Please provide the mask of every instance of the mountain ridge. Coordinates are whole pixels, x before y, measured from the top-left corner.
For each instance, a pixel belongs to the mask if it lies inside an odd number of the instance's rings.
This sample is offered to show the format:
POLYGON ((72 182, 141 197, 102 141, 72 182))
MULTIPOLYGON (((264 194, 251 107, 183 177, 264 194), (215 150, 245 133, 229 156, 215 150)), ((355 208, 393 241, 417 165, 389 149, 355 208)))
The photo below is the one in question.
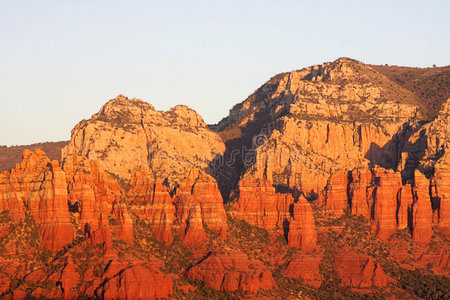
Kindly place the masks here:
POLYGON ((228 117, 215 125, 207 125, 195 111, 183 105, 159 112, 149 103, 120 95, 109 101, 95 114, 75 126, 70 140, 61 152, 61 161, 50 160, 42 150, 23 151, 23 161, 0 176, 0 296, 11 299, 31 297, 63 298, 90 297, 109 299, 121 298, 244 299, 287 299, 444 298, 450 295, 450 124, 450 98, 431 119, 423 112, 419 96, 367 65, 347 57, 336 61, 276 75, 246 99, 232 108, 228 117))

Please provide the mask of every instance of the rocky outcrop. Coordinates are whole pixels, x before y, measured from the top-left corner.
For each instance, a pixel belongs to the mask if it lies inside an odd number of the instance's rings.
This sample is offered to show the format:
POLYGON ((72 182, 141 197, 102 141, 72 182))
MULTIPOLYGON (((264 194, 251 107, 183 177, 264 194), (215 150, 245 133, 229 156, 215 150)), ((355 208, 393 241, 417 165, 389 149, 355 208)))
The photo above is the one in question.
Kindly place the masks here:
POLYGON ((171 228, 175 219, 175 207, 167 186, 160 180, 151 176, 148 167, 144 166, 133 172, 130 182, 130 188, 127 193, 127 200, 129 203, 132 211, 141 218, 145 219, 152 231, 159 240, 170 244, 173 239, 172 229, 171 228))
POLYGON ((259 261, 251 261, 243 252, 236 251, 222 253, 218 252, 209 253, 207 257, 203 259, 200 263, 194 266, 187 271, 186 276, 191 279, 204 281, 207 285, 216 290, 229 291, 241 291, 253 294, 263 290, 269 290, 275 288, 276 284, 271 272, 259 261))
POLYGON ((428 177, 433 175, 436 164, 448 164, 448 152, 450 148, 450 140, 449 136, 450 130, 450 99, 443 104, 439 113, 432 121, 419 127, 414 131, 406 142, 403 152, 406 161, 405 164, 406 169, 405 172, 411 179, 414 174, 414 169, 418 169, 428 177))
POLYGON ((342 57, 334 62, 277 75, 230 111, 230 115, 217 125, 207 126, 197 113, 185 106, 177 106, 163 113, 144 101, 119 96, 105 104, 100 111, 74 128, 71 140, 62 152, 62 162, 51 161, 40 151, 24 153, 24 161, 11 171, 0 174, 0 297, 23 298, 30 297, 67 298, 87 297, 106 298, 196 298, 239 297, 303 298, 301 291, 324 298, 370 293, 385 298, 391 291, 400 297, 411 297, 410 278, 431 278, 432 274, 445 275, 434 280, 435 298, 442 294, 441 282, 449 272, 448 238, 439 233, 450 234, 450 138, 450 103, 444 104, 440 113, 432 120, 423 121, 416 96, 365 64, 342 57), (398 284, 384 273, 383 268, 397 278, 398 284))
POLYGON ((217 134, 209 130, 203 120, 196 112, 185 106, 177 106, 166 112, 156 111, 153 106, 139 99, 129 99, 121 95, 104 105, 100 111, 89 119, 81 122, 72 130, 72 136, 70 142, 62 151, 63 160, 74 155, 80 155, 94 161, 101 161, 105 169, 119 178, 126 181, 130 180, 132 174, 135 169, 143 165, 148 166, 153 175, 163 180, 167 178, 172 186, 184 178, 188 170, 193 166, 206 169, 215 156, 224 152, 225 146, 217 134))
POLYGON ((191 247, 198 246, 203 247, 207 240, 206 232, 203 226, 200 204, 193 201, 192 200, 189 193, 181 192, 175 197, 175 201, 177 216, 181 223, 180 234, 183 241, 186 246, 191 247))
POLYGON ((312 208, 304 196, 295 187, 292 192, 284 193, 277 193, 275 188, 269 181, 249 180, 241 180, 239 188, 239 200, 235 202, 233 207, 236 211, 236 217, 244 220, 251 225, 279 232, 285 235, 290 247, 298 247, 305 251, 309 252, 316 248, 317 236, 312 208))
POLYGON ((381 267, 372 257, 356 253, 350 250, 345 251, 340 251, 336 253, 334 266, 337 274, 341 280, 341 284, 345 286, 356 287, 370 287, 374 286, 379 287, 383 287, 393 280, 386 275, 381 267))
POLYGON ((191 169, 186 175, 186 177, 176 188, 171 191, 167 185, 167 181, 161 183, 158 178, 152 178, 146 167, 142 167, 138 171, 134 172, 130 182, 130 188, 127 195, 132 211, 136 213, 139 217, 145 219, 158 239, 170 244, 173 239, 172 228, 176 219, 181 224, 180 229, 180 233, 186 245, 190 246, 199 245, 206 241, 206 233, 204 227, 219 235, 222 239, 226 238, 228 225, 221 195, 216 182, 211 176, 200 170, 195 168, 191 169))
POLYGON ((450 172, 450 166, 442 164, 437 164, 435 172, 435 181, 436 185, 434 187, 435 195, 432 199, 436 202, 438 202, 439 212, 439 227, 442 233, 450 236, 450 172))
MULTIPOLYGON (((413 133, 407 142, 405 149, 407 159, 407 174, 413 175, 418 185, 416 188, 418 200, 427 198, 431 202, 431 206, 433 213, 433 222, 439 223, 439 227, 443 233, 449 234, 449 221, 448 188, 450 164, 450 137, 450 98, 442 106, 437 116, 430 122, 425 124, 413 133), (419 173, 418 180, 416 177, 418 173, 414 173, 414 167, 419 170, 430 179, 428 183, 419 173), (430 187, 427 191, 427 183, 430 187)), ((424 219, 415 227, 426 227, 428 229, 418 230, 426 232, 423 239, 430 235, 428 225, 424 224, 429 221, 429 212, 427 202, 423 200, 419 203, 415 204, 415 211, 417 208, 418 219, 424 219)), ((417 237, 420 241, 422 238, 417 237)))
POLYGON ((97 274, 94 267, 100 262, 96 262, 85 270, 85 273, 79 274, 79 265, 71 259, 66 261, 61 273, 52 275, 57 282, 58 288, 51 294, 44 290, 38 291, 37 289, 33 294, 35 297, 44 296, 61 299, 72 299, 80 294, 79 288, 87 282, 83 292, 85 296, 94 298, 101 297, 105 299, 153 299, 166 298, 172 295, 173 291, 173 277, 165 274, 160 270, 163 266, 162 262, 153 257, 149 257, 149 261, 145 262, 141 261, 125 262, 119 260, 115 258, 106 261, 102 261, 99 265, 103 267, 101 274, 97 274))
POLYGON ((397 210, 397 228, 400 230, 408 228, 412 217, 412 211, 413 197, 412 188, 410 184, 405 184, 402 188, 399 193, 398 197, 397 210))
POLYGON ((227 235, 227 220, 222 198, 216 182, 213 177, 195 167, 188 172, 186 179, 182 182, 177 190, 177 194, 186 193, 190 195, 191 201, 197 203, 199 206, 201 215, 201 219, 204 225, 210 230, 214 232, 224 239, 227 235))
POLYGON ((306 252, 310 252, 316 248, 317 236, 316 228, 313 213, 311 206, 303 195, 301 195, 296 203, 292 204, 291 208, 292 214, 290 221, 289 220, 288 245, 290 247, 298 247, 306 252))
POLYGON ((231 194, 236 201, 233 205, 237 212, 236 216, 255 226, 267 229, 283 228, 290 246, 297 245, 302 232, 295 229, 297 221, 286 214, 286 206, 295 205, 289 195, 295 188, 309 200, 318 199, 318 203, 334 217, 342 216, 347 209, 370 220, 378 237, 385 240, 408 222, 408 196, 400 173, 387 170, 396 168, 400 160, 401 148, 408 134, 406 124, 417 116, 417 98, 410 92, 398 86, 369 67, 355 61, 343 58, 331 63, 275 76, 246 100, 232 109, 228 118, 221 121, 214 129, 224 133, 238 128, 241 141, 251 141, 253 163, 236 166, 242 173, 231 194), (284 192, 283 197, 273 190, 284 192), (400 226, 398 219, 399 210, 400 214, 400 226), (400 191, 404 191, 402 200, 400 191), (398 209, 403 202, 402 210, 398 209))
POLYGON ((412 234, 413 240, 417 243, 426 245, 429 241, 433 235, 432 224, 432 216, 433 216, 431 203, 429 193, 430 182, 420 171, 416 170, 415 174, 414 183, 414 202, 412 206, 412 234))
MULTIPOLYGON (((126 187, 126 196, 132 212, 144 219, 158 239, 169 244, 173 241, 173 227, 176 219, 180 220, 180 232, 186 243, 192 245, 199 241, 206 239, 204 225, 222 238, 226 238, 227 226, 226 216, 221 195, 215 180, 205 172, 212 160, 223 152, 225 147, 218 135, 210 130, 199 115, 185 106, 177 106, 166 112, 157 111, 149 104, 141 100, 119 96, 104 105, 100 111, 89 120, 81 122, 73 130, 71 140, 62 155, 64 163, 76 160, 70 173, 76 174, 76 169, 81 159, 97 162, 95 167, 106 171, 119 181, 111 191, 119 191, 110 198, 98 199, 106 195, 93 196, 88 190, 83 210, 82 204, 81 222, 89 225, 91 231, 106 225, 97 222, 106 218, 111 211, 123 220, 130 219, 126 210, 119 212, 125 205, 119 205, 121 196, 119 183, 126 187), (86 216, 90 214, 87 210, 93 211, 98 220, 87 220, 86 216), (96 207, 86 208, 91 202, 96 207)), ((94 185, 79 178, 80 183, 68 183, 75 186, 73 193, 80 193, 84 186, 93 186, 95 191, 97 184, 94 177, 94 185)), ((127 231, 122 226, 118 229, 122 236, 127 231)))
MULTIPOLYGON (((240 127, 241 140, 253 140, 252 146, 255 152, 255 162, 250 170, 244 169, 261 179, 265 179, 277 186, 300 187, 307 198, 315 198, 318 194, 326 186, 331 175, 365 165, 369 162, 391 168, 395 167, 398 162, 399 145, 402 139, 403 125, 417 115, 417 97, 394 83, 368 66, 350 59, 343 58, 336 61, 275 76, 242 103, 237 105, 230 111, 230 115, 219 123, 214 129, 224 132, 240 127)), ((336 179, 341 186, 345 186, 346 175, 336 179)))
MULTIPOLYGON (((331 177, 327 186, 324 191, 324 200, 320 202, 328 212, 335 216, 341 215, 346 203, 350 204, 352 214, 363 216, 372 221, 374 231, 379 238, 386 240, 395 232, 409 227, 413 231, 413 227, 416 226, 418 235, 423 229, 427 236, 426 240, 429 240, 429 235, 432 224, 432 216, 431 205, 429 193, 430 181, 423 176, 419 174, 414 189, 407 183, 402 185, 402 180, 401 173, 376 166, 372 168, 359 168, 349 172, 347 186, 337 185, 339 188, 333 188, 330 182, 340 182, 336 178, 342 177, 342 174, 338 174, 331 177), (417 221, 414 221, 414 212, 416 213, 417 221), (416 201, 420 198, 420 204, 416 201), (347 190, 347 195, 343 192, 347 190), (333 209, 339 206, 339 209, 333 209)), ((417 237, 416 241, 424 239, 417 237)))
POLYGON ((303 257, 298 255, 289 260, 283 272, 284 275, 290 278, 300 279, 305 282, 305 283, 314 287, 319 287, 321 284, 323 279, 320 270, 320 258, 311 256, 307 256, 303 257))
POLYGON ((350 181, 348 188, 349 194, 348 194, 351 207, 352 214, 364 216, 368 219, 370 219, 372 215, 372 209, 374 201, 374 186, 371 185, 373 176, 371 169, 367 168, 359 168, 351 171, 349 175, 350 181))
POLYGON ((39 224, 40 242, 42 247, 52 250, 59 250, 73 239, 73 229, 67 204, 67 199, 66 178, 65 174, 61 169, 57 161, 50 161, 40 149, 33 152, 25 150, 23 154, 23 159, 22 163, 17 165, 15 169, 0 174, 0 209, 9 211, 9 216, 17 222, 29 215, 39 224))
POLYGON ((226 238, 228 224, 227 226, 226 214, 223 205, 223 201, 215 181, 211 176, 197 169, 191 169, 186 178, 179 186, 174 197, 174 201, 176 208, 176 213, 181 225, 181 235, 185 243, 190 246, 201 245, 207 239, 204 227, 206 227, 217 234, 222 238, 226 238))
POLYGON ((337 216, 344 214, 344 210, 348 207, 348 172, 339 172, 334 174, 328 179, 327 184, 322 192, 323 196, 323 204, 327 211, 331 214, 337 216))
POLYGON ((398 226, 397 221, 398 201, 399 193, 402 187, 401 177, 400 173, 380 168, 375 168, 373 171, 373 180, 376 185, 374 200, 373 216, 376 233, 378 237, 385 240, 389 238, 392 234, 396 232, 398 226))
POLYGON ((96 295, 98 296, 102 295, 105 299, 154 299, 167 298, 173 294, 173 282, 171 276, 165 275, 157 266, 162 267, 162 263, 153 262, 129 266, 118 264, 112 265, 108 271, 104 276, 103 284, 96 291, 96 295))
POLYGON ((272 229, 278 226, 282 228, 284 220, 289 219, 289 207, 295 200, 288 194, 277 194, 271 182, 262 180, 242 179, 239 184, 239 200, 233 205, 237 213, 237 217, 243 219, 252 225, 268 229, 272 229))
POLYGON ((68 188, 68 197, 72 210, 79 213, 78 225, 85 235, 90 238, 93 244, 104 244, 105 250, 109 251, 112 246, 112 233, 117 234, 120 238, 131 244, 133 240, 132 219, 121 200, 121 189, 118 183, 105 172, 101 163, 87 160, 86 158, 79 156, 72 156, 63 161, 63 168, 67 174, 68 188))

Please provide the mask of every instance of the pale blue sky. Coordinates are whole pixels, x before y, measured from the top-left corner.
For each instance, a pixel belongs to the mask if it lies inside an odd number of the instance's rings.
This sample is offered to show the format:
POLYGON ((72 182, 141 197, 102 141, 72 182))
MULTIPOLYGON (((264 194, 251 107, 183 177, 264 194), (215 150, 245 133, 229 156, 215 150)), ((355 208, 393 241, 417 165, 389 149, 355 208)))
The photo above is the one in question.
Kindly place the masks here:
POLYGON ((450 1, 241 1, 90 1, 0 0, 0 108, 0 145, 24 144, 47 141, 67 140, 75 124, 97 112, 104 103, 119 94, 140 98, 151 103, 158 109, 167 109, 178 104, 186 104, 199 112, 208 123, 215 123, 225 116, 233 105, 243 100, 273 75, 346 56, 374 64, 392 64, 427 67, 433 64, 448 65, 450 56, 450 1))

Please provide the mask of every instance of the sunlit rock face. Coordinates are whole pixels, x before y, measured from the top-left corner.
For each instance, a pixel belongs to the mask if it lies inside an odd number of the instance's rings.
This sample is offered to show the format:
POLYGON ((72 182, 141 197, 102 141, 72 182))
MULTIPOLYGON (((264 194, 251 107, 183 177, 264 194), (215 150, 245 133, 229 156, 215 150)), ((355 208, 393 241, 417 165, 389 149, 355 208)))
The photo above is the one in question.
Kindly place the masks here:
POLYGON ((10 171, 4 172, 0 175, 0 207, 1 211, 7 211, 14 223, 18 223, 26 218, 32 218, 39 226, 40 243, 41 247, 51 250, 60 250, 73 239, 74 235, 69 212, 67 208, 67 201, 68 197, 67 193, 66 176, 64 172, 57 161, 50 161, 41 150, 31 151, 25 150, 23 153, 23 161, 10 171))
POLYGON ((100 111, 89 119, 81 122, 72 130, 72 137, 69 143, 62 151, 62 159, 65 160, 74 155, 79 155, 95 161, 100 161, 106 170, 122 180, 128 181, 136 168, 143 166, 148 166, 152 174, 159 178, 168 179, 171 184, 179 183, 186 175, 187 171, 192 167, 206 168, 216 155, 223 153, 225 149, 223 142, 217 134, 209 130, 201 117, 193 110, 185 106, 177 106, 166 112, 156 111, 153 106, 139 99, 129 99, 123 96, 119 96, 104 105, 100 111))
POLYGON ((14 169, 0 174, 0 296, 9 299, 37 298, 174 299, 220 299, 224 298, 261 299, 354 298, 425 297, 424 291, 436 299, 445 294, 449 285, 450 186, 449 125, 450 102, 444 102, 439 113, 433 111, 433 118, 424 118, 424 107, 415 93, 378 72, 376 68, 348 58, 341 58, 336 61, 276 75, 241 103, 232 108, 229 115, 216 125, 207 125, 196 112, 185 106, 177 106, 165 112, 156 110, 150 103, 120 95, 106 103, 99 112, 75 126, 71 139, 62 152, 61 162, 49 160, 42 151, 24 151, 22 161, 14 169), (427 288, 427 282, 433 282, 433 289, 427 288))

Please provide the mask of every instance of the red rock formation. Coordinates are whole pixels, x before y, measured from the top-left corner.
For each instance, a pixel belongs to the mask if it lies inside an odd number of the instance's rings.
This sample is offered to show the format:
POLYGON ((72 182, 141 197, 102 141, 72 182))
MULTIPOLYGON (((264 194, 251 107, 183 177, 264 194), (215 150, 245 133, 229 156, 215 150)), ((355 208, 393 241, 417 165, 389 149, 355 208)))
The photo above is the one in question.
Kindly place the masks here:
POLYGON ((176 214, 181 224, 181 229, 182 237, 186 245, 193 246, 198 246, 206 241, 206 235, 203 225, 207 226, 207 228, 216 233, 222 238, 226 238, 227 228, 226 214, 223 205, 223 201, 215 181, 211 176, 197 169, 192 169, 188 174, 186 178, 177 189, 174 201, 176 208, 176 214))
POLYGON ((408 227, 412 201, 411 185, 402 185, 401 173, 379 167, 371 169, 361 168, 352 171, 350 175, 351 181, 349 185, 349 195, 353 214, 360 215, 372 220, 375 232, 379 238, 386 240, 398 229, 403 229, 408 227))
POLYGON ((186 106, 179 105, 166 112, 158 111, 150 104, 138 99, 131 99, 120 95, 105 104, 97 114, 93 115, 91 119, 82 121, 73 129, 71 139, 66 147, 62 151, 63 161, 68 157, 80 155, 93 161, 101 161, 107 171, 119 178, 128 182, 134 170, 142 165, 151 166, 152 171, 161 179, 167 178, 172 183, 177 183, 184 178, 189 169, 194 166, 204 169, 218 155, 224 153, 225 147, 218 134, 208 129, 207 125, 197 113, 186 106))
POLYGON ((126 210, 125 206, 121 204, 121 189, 117 182, 106 174, 100 162, 94 162, 80 156, 72 156, 65 159, 63 163, 63 167, 66 172, 68 180, 68 196, 69 200, 72 205, 79 203, 80 211, 79 223, 81 228, 94 244, 104 243, 105 250, 109 251, 112 246, 112 233, 109 218, 113 216, 117 218, 118 225, 115 229, 120 237, 129 242, 133 242, 133 232, 131 228, 132 221, 130 216, 126 210))
POLYGON ((180 184, 179 191, 190 191, 193 200, 200 205, 201 213, 201 218, 204 224, 211 230, 216 233, 222 238, 226 238, 228 225, 226 215, 223 204, 223 200, 217 185, 217 183, 214 178, 204 172, 195 168, 190 170, 184 183, 180 184))
POLYGON ((276 193, 274 188, 269 181, 257 180, 249 180, 241 179, 239 186, 239 200, 233 205, 237 213, 237 217, 246 221, 251 225, 271 230, 284 230, 290 247, 298 247, 307 252, 312 251, 316 246, 317 236, 312 209, 310 205, 304 196, 300 195, 297 203, 294 203, 294 198, 290 193, 282 194, 276 193))
POLYGON ((233 205, 237 212, 237 217, 246 221, 252 225, 267 229, 273 229, 277 227, 283 228, 283 222, 290 219, 289 208, 294 201, 294 200, 290 194, 277 194, 271 182, 257 179, 242 179, 239 183, 239 200, 233 205))
POLYGON ((327 184, 323 192, 323 199, 325 207, 327 211, 336 216, 344 215, 344 211, 348 206, 348 198, 347 194, 348 180, 348 172, 341 171, 332 175, 328 180, 327 184))
POLYGON ((168 243, 172 242, 173 238, 171 229, 176 216, 180 222, 181 226, 181 235, 186 245, 201 245, 206 239, 206 234, 203 225, 207 226, 211 230, 216 233, 222 238, 226 238, 227 230, 227 221, 222 198, 216 182, 211 176, 195 168, 191 169, 184 180, 173 190, 175 194, 173 198, 170 196, 167 185, 163 185, 160 181, 149 175, 149 171, 147 167, 142 167, 133 173, 130 183, 130 189, 127 194, 127 198, 133 210, 141 217, 146 219, 150 227, 158 239, 168 243))
POLYGON ((57 295, 58 298, 68 299, 67 300, 75 298, 78 296, 76 289, 78 283, 79 275, 74 264, 72 259, 68 259, 65 263, 63 270, 60 274, 58 274, 55 280, 60 282, 63 289, 60 289, 57 295))
POLYGON ((57 161, 53 161, 50 165, 50 169, 48 173, 50 181, 45 180, 40 187, 45 191, 39 204, 38 215, 34 217, 40 224, 41 245, 46 248, 55 250, 59 250, 73 238, 73 230, 72 225, 70 222, 70 215, 68 211, 67 200, 66 178, 57 161))
POLYGON ((433 234, 432 225, 432 216, 433 216, 429 192, 430 181, 419 171, 417 169, 414 174, 414 202, 412 208, 412 234, 413 240, 417 243, 427 245, 433 234))
POLYGON ((133 173, 130 182, 130 189, 128 190, 127 197, 133 211, 140 217, 146 219, 149 226, 158 239, 170 244, 172 242, 173 238, 171 227, 173 224, 175 217, 175 206, 166 186, 149 174, 148 167, 142 167, 133 173))
POLYGON ((163 263, 153 257, 148 257, 148 261, 144 262, 140 261, 128 262, 121 261, 114 258, 99 264, 102 268, 100 274, 94 272, 94 266, 89 266, 85 272, 80 274, 74 261, 70 259, 66 262, 61 272, 50 276, 57 281, 58 289, 54 296, 44 290, 40 292, 35 292, 36 297, 43 296, 47 296, 51 298, 66 299, 73 299, 80 295, 80 280, 82 284, 87 283, 86 287, 82 290, 86 297, 96 298, 100 297, 104 299, 155 299, 166 298, 172 295, 173 291, 173 276, 164 274, 161 270, 163 267, 163 263))
POLYGON ((434 249, 423 254, 420 258, 419 262, 421 267, 427 268, 431 263, 432 269, 436 274, 441 274, 447 277, 450 272, 450 254, 447 247, 446 249, 434 249))
POLYGON ((435 175, 436 187, 435 185, 436 192, 436 196, 439 200, 439 227, 442 233, 450 236, 450 168, 444 165, 438 165, 436 168, 435 175))
POLYGON ((3 210, 9 210, 10 216, 17 221, 24 218, 25 214, 29 213, 39 225, 41 242, 41 246, 51 250, 60 250, 62 247, 73 239, 73 229, 71 224, 67 201, 66 177, 56 161, 50 162, 43 151, 37 150, 35 152, 25 150, 23 154, 23 159, 22 163, 17 165, 15 169, 0 174, 0 208, 3 210))
POLYGON ((304 252, 309 252, 315 249, 317 240, 317 235, 313 213, 311 206, 303 195, 301 195, 296 203, 293 204, 292 213, 292 217, 289 223, 288 242, 288 247, 297 247, 301 248, 304 252))
POLYGON ((405 184, 402 188, 398 196, 398 200, 397 223, 397 228, 400 230, 407 228, 409 224, 409 220, 411 216, 411 215, 413 200, 412 188, 410 184, 405 184))
POLYGON ((359 254, 350 250, 342 250, 335 254, 335 260, 334 267, 337 274, 340 278, 343 286, 360 287, 370 287, 374 286, 379 287, 384 287, 389 282, 393 280, 386 276, 380 265, 370 256, 359 254))
POLYGON ((261 290, 269 290, 277 286, 271 272, 259 261, 249 260, 246 254, 238 251, 230 251, 224 253, 216 252, 212 252, 198 264, 194 266, 187 271, 186 276, 191 279, 204 281, 207 285, 216 290, 229 291, 234 291, 238 290, 254 294, 261 290))
MULTIPOLYGON (((321 267, 328 267, 340 277, 344 286, 377 293, 391 281, 373 257, 361 254, 377 252, 381 242, 358 238, 366 232, 359 219, 343 217, 338 220, 343 225, 328 227, 335 220, 318 209, 315 220, 312 208, 320 204, 334 217, 339 217, 350 208, 352 213, 370 219, 377 235, 383 240, 393 237, 384 246, 387 265, 397 258, 402 268, 428 268, 427 272, 449 275, 448 240, 437 234, 431 247, 425 247, 433 234, 433 222, 444 233, 450 233, 449 101, 438 116, 428 123, 419 122, 415 96, 364 64, 344 58, 335 62, 278 75, 230 111, 230 116, 215 126, 208 126, 197 113, 183 105, 162 113, 143 101, 120 96, 109 102, 89 120, 83 121, 74 128, 71 140, 63 152, 63 168, 47 159, 41 151, 24 153, 24 161, 13 170, 0 175, 0 295, 13 298, 41 297, 70 299, 80 297, 145 299, 204 296, 201 281, 212 289, 235 292, 238 296, 282 298, 300 287, 295 280, 287 280, 284 276, 297 279, 310 286, 311 295, 322 282, 321 267), (236 148, 243 152, 250 149, 252 161, 234 162, 231 167, 216 168, 212 160, 225 153, 232 158, 236 148), (232 201, 225 211, 218 184, 209 172, 219 179, 222 193, 232 192, 232 201), (414 241, 425 246, 410 245, 404 232, 391 236, 410 225, 414 241), (232 221, 228 229, 227 213, 263 230, 232 221), (416 168, 429 178, 416 171, 414 186, 402 184, 402 179, 409 183, 416 168), (293 286, 277 285, 272 275, 276 270, 280 284, 288 282, 293 286), (56 255, 42 249, 58 250, 73 242, 56 255), (320 230, 320 247, 317 243, 316 221, 320 230), (354 249, 337 250, 350 243, 354 249), (312 199, 320 198, 311 205, 305 198, 312 199), (149 232, 166 244, 155 241, 149 232), (283 232, 287 240, 278 239, 283 232), (327 254, 336 251, 334 259, 327 254), (178 243, 179 236, 185 245, 178 243)), ((401 294, 401 286, 395 286, 395 292, 401 294)))
POLYGON ((105 275, 104 284, 97 292, 97 296, 102 295, 106 299, 154 299, 167 298, 172 295, 173 285, 171 276, 165 275, 152 263, 144 263, 146 264, 128 266, 119 264, 111 266, 111 270, 108 270, 108 274, 105 275))
POLYGON ((10 284, 9 276, 8 278, 7 274, 0 274, 0 293, 2 294, 6 292, 9 288, 10 284))
MULTIPOLYGON (((228 134, 234 130, 243 141, 253 139, 256 160, 250 169, 245 170, 244 180, 256 179, 267 180, 278 186, 299 187, 308 198, 312 198, 327 185, 327 181, 330 177, 343 170, 350 170, 365 165, 369 162, 393 168, 397 165, 397 145, 400 138, 397 134, 403 129, 403 124, 416 115, 417 108, 414 104, 417 99, 410 91, 404 89, 364 64, 347 58, 342 58, 333 62, 277 75, 270 80, 241 103, 232 108, 228 117, 223 120, 214 128, 228 134), (255 142, 259 137, 263 137, 264 143, 255 142)), ((337 196, 333 200, 334 195, 346 194, 346 175, 332 178, 333 182, 329 185, 330 209, 341 215, 341 208, 345 208, 344 197, 337 196)))
POLYGON ((203 224, 201 214, 201 209, 199 204, 193 201, 188 192, 179 192, 179 194, 175 196, 174 200, 176 207, 176 213, 177 217, 181 224, 180 233, 182 238, 185 245, 189 247, 203 247, 207 239, 206 233, 203 224))
POLYGON ((291 259, 290 259, 283 272, 284 275, 288 277, 303 280, 305 283, 314 287, 319 287, 322 282, 322 277, 319 266, 321 261, 319 257, 314 257, 308 256, 304 257, 300 256, 295 256, 291 259))
POLYGON ((361 215, 371 220, 371 211, 373 204, 373 193, 374 189, 371 185, 372 181, 372 171, 368 168, 360 168, 354 170, 350 172, 351 181, 349 184, 349 195, 351 203, 352 214, 361 215))
MULTIPOLYGON (((438 224, 441 231, 447 234, 449 233, 449 195, 449 188, 450 158, 449 154, 450 144, 450 97, 442 106, 437 116, 430 122, 420 127, 420 130, 415 130, 406 143, 405 151, 409 154, 408 158, 411 162, 409 165, 409 174, 413 174, 415 167, 430 179, 429 183, 420 176, 418 181, 420 186, 416 187, 416 192, 419 199, 424 199, 428 198, 432 206, 433 212, 432 221, 438 224)), ((415 227, 425 227, 422 231, 426 232, 423 240, 426 240, 430 234, 429 215, 428 207, 423 200, 422 203, 414 204, 415 210, 422 206, 423 209, 418 211, 419 224, 415 227)), ((420 237, 417 237, 418 241, 423 239, 420 237)))
POLYGON ((380 168, 374 168, 373 173, 374 182, 377 184, 375 195, 374 207, 373 212, 374 224, 377 236, 382 239, 387 240, 397 229, 397 205, 399 192, 402 186, 400 173, 380 168))
POLYGON ((134 236, 133 229, 133 223, 130 215, 124 203, 114 203, 112 209, 111 216, 119 222, 111 228, 115 232, 119 239, 128 243, 132 245, 134 236))

